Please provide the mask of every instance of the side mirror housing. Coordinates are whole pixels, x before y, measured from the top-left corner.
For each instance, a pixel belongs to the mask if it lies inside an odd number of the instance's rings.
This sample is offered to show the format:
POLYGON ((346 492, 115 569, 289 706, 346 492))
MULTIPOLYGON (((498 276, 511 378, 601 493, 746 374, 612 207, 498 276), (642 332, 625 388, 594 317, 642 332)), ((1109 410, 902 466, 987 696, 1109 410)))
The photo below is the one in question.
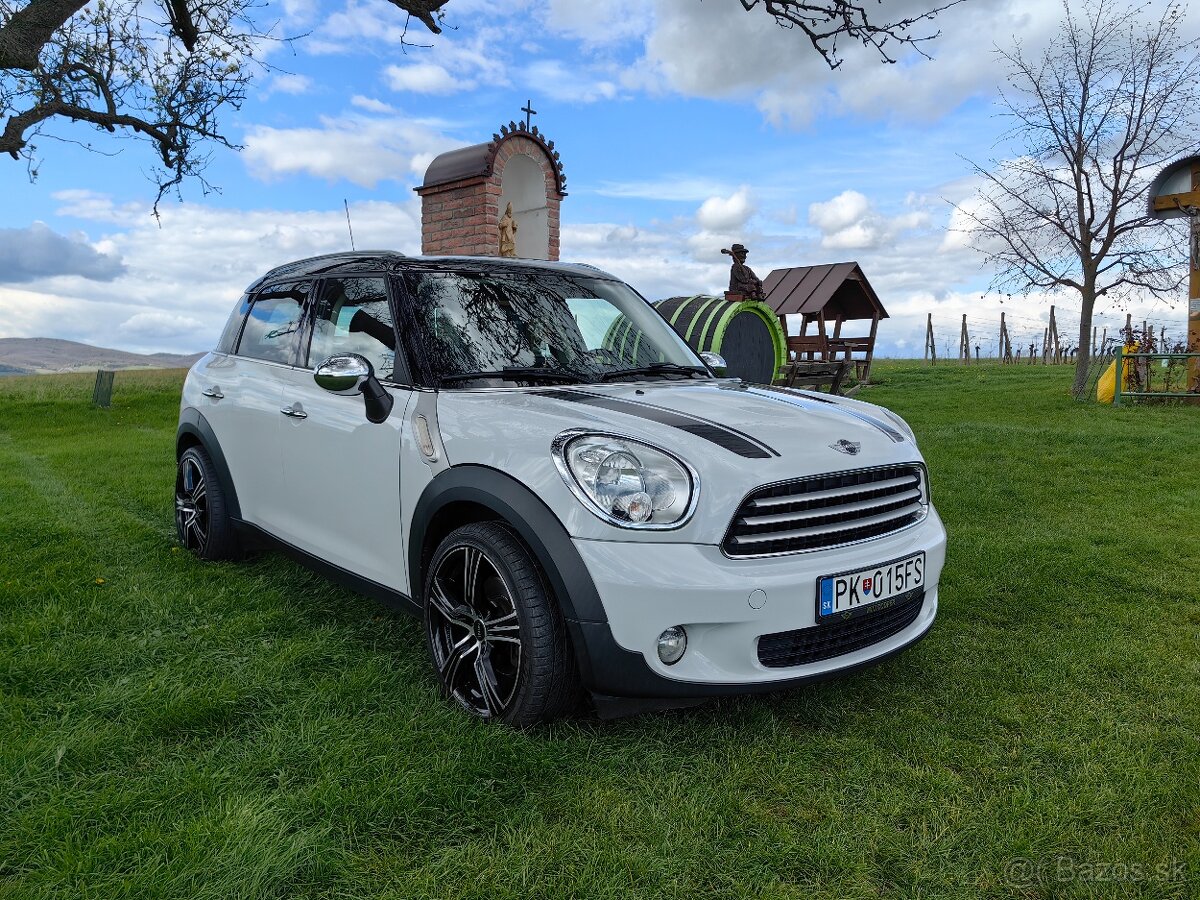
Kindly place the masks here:
POLYGON ((335 394, 346 395, 362 394, 368 421, 378 424, 386 420, 393 407, 394 399, 383 387, 375 376, 372 363, 358 353, 330 356, 319 364, 314 373, 314 380, 321 388, 335 394))
POLYGON ((727 362, 721 355, 710 351, 703 351, 698 354, 701 359, 716 376, 723 377, 727 375, 727 362))

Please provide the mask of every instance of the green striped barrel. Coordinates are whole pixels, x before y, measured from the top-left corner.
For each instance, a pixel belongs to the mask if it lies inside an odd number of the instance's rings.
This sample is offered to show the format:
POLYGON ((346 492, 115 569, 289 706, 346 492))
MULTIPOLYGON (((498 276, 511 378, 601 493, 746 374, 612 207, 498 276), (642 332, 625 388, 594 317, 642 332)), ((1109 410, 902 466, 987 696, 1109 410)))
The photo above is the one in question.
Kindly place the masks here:
POLYGON ((659 311, 694 350, 717 352, 727 361, 727 373, 751 383, 770 384, 786 361, 787 352, 785 334, 774 311, 763 302, 750 300, 730 302, 721 297, 701 296, 673 297, 654 303, 659 311))

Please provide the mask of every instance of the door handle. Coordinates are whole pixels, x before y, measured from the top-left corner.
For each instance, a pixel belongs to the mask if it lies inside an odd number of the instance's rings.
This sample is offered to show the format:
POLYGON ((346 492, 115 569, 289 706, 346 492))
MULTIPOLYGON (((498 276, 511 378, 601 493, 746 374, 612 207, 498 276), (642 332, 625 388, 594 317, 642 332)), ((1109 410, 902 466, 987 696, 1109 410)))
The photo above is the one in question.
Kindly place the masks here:
POLYGON ((285 407, 280 410, 283 414, 296 419, 302 419, 307 418, 307 413, 301 409, 297 409, 294 405, 290 407, 285 407))
POLYGON ((215 387, 206 389, 202 392, 203 396, 209 397, 215 399, 223 399, 224 396, 219 387, 215 387))

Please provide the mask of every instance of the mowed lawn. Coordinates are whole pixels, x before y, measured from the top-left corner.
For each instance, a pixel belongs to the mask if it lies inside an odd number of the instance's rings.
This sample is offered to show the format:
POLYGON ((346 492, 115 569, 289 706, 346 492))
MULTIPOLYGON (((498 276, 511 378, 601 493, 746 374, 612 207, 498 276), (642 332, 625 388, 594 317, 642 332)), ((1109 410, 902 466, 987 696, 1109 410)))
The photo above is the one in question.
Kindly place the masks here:
POLYGON ((951 535, 938 620, 930 636, 908 653, 860 675, 799 690, 610 722, 584 717, 522 734, 474 722, 437 697, 417 622, 337 587, 273 553, 243 564, 202 565, 176 547, 172 530, 173 443, 181 373, 118 373, 112 410, 90 409, 91 377, 0 378, 0 898, 522 897, 1197 897, 1200 882, 1200 407, 1106 408, 1068 398, 1069 368, 888 364, 861 397, 892 406, 912 422, 931 468, 935 500, 951 535))

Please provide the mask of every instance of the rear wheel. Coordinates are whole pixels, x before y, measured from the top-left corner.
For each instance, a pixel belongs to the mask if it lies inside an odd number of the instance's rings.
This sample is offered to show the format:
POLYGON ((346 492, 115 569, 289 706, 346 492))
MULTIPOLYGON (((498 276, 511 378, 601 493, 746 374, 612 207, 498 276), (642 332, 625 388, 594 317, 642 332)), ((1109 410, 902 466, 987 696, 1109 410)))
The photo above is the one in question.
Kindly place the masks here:
POLYGON ((182 545, 202 559, 211 561, 232 559, 237 556, 238 548, 232 521, 228 514, 225 496, 210 459, 201 446, 187 448, 179 458, 175 490, 175 518, 177 537, 182 545))
POLYGON ((494 521, 466 525, 449 534, 437 548, 428 570, 425 587, 425 627, 430 656, 444 691, 471 714, 521 728, 568 713, 577 696, 578 680, 569 638, 560 612, 545 583, 541 570, 527 549, 510 529, 494 521))

